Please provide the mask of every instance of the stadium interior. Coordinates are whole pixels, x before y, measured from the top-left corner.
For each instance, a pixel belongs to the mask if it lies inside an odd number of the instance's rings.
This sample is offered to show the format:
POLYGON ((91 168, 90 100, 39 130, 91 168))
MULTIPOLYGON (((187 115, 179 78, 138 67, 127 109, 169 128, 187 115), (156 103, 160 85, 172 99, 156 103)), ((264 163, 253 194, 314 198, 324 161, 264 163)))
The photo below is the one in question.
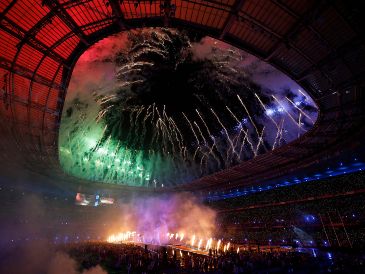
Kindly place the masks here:
POLYGON ((90 273, 365 273, 365 57, 364 10, 359 0, 351 0, 0 0, 0 273, 90 273))

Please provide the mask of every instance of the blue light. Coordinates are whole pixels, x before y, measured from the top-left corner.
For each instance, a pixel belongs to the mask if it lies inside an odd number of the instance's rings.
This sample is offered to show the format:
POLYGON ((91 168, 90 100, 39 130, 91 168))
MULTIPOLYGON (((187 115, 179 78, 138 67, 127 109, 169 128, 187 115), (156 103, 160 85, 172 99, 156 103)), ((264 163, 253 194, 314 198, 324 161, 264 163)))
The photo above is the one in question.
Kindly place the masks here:
POLYGON ((314 249, 312 249, 313 258, 314 256, 316 259, 317 255, 314 249))
POLYGON ((316 218, 312 215, 306 215, 305 217, 305 221, 308 222, 314 222, 316 218))
POLYGON ((343 163, 339 163, 339 166, 332 170, 330 170, 330 167, 327 167, 325 172, 321 174, 320 172, 310 176, 306 176, 301 180, 296 177, 291 179, 280 182, 273 183, 264 187, 261 186, 257 187, 252 187, 249 189, 243 189, 233 194, 231 189, 231 194, 225 194, 225 192, 212 194, 207 197, 211 200, 215 200, 226 199, 232 197, 246 196, 247 195, 275 188, 284 187, 296 184, 318 180, 325 178, 351 173, 359 171, 364 170, 365 166, 365 162, 353 162, 346 165, 348 166, 343 166, 343 163))
POLYGON ((327 254, 328 259, 331 260, 333 259, 331 258, 333 258, 331 253, 329 251, 327 254))

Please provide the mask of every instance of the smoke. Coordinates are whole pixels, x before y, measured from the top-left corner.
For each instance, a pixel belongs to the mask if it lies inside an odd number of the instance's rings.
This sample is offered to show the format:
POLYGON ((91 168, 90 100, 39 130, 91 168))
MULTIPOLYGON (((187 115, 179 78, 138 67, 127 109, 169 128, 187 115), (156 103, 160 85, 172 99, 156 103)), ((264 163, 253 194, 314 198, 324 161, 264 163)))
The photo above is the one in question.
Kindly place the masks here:
MULTIPOLYGON (((65 228, 59 226, 57 220, 59 215, 67 215, 70 211, 70 207, 61 202, 49 204, 44 201, 41 197, 33 194, 29 195, 15 189, 6 195, 8 200, 14 203, 6 212, 2 214, 2 223, 0 229, 1 236, 0 247, 0 273, 25 274, 37 274, 41 273, 50 274, 61 274, 65 273, 72 274, 78 274, 78 263, 67 254, 58 250, 57 246, 53 243, 52 238, 65 228), (62 207, 62 210, 56 210, 57 207, 62 207)), ((107 273, 98 266, 81 273, 107 273)), ((6 189, 1 189, 3 193, 6 189)))
MULTIPOLYGON (((212 209, 204 205, 196 198, 190 194, 184 193, 170 196, 142 198, 135 197, 128 201, 121 203, 118 208, 120 216, 116 221, 111 223, 110 233, 114 233, 130 231, 135 231, 143 236, 144 242, 151 242, 161 244, 166 243, 165 235, 168 233, 183 233, 186 235, 194 235, 206 238, 214 237, 216 225, 216 212, 212 209)), ((109 216, 114 220, 117 219, 113 210, 113 216, 109 216)))
POLYGON ((43 242, 34 242, 34 243, 26 245, 10 253, 0 261, 0 273, 23 274, 41 274, 39 273, 50 274, 106 274, 107 272, 102 269, 99 265, 81 272, 78 270, 78 263, 66 253, 57 251, 49 243, 43 242))
POLYGON ((82 274, 103 274, 106 273, 104 274, 108 273, 102 269, 101 266, 97 265, 99 266, 96 266, 82 272, 82 274))
POLYGON ((61 252, 57 252, 53 257, 50 262, 48 266, 48 274, 64 274, 62 273, 76 274, 76 262, 66 254, 61 252))
MULTIPOLYGON (((109 234, 127 231, 135 231, 143 236, 144 242, 149 243, 162 244, 166 243, 165 233, 184 233, 187 240, 189 236, 194 235, 199 239, 207 239, 216 236, 216 212, 203 204, 195 197, 187 193, 149 197, 140 195, 132 196, 127 196, 112 207, 81 207, 59 200, 48 201, 39 196, 33 195, 23 195, 14 189, 9 200, 18 201, 2 217, 1 235, 2 237, 0 255, 0 273, 28 273, 33 274, 44 273, 51 274, 66 273, 75 274, 80 272, 78 263, 66 253, 59 250, 59 245, 54 243, 56 235, 86 235, 90 230, 99 235, 105 240, 109 234), (60 224, 59 220, 64 218, 73 224, 66 226, 60 224), (13 198, 21 194, 17 199, 13 198)), ((99 265, 81 273, 106 273, 99 265)))
POLYGON ((80 96, 86 95, 90 95, 93 91, 98 90, 98 92, 102 92, 104 90, 112 90, 116 83, 115 80, 116 67, 115 58, 126 46, 128 40, 127 33, 124 32, 102 40, 91 47, 79 58, 76 66, 72 74, 72 80, 69 85, 68 89, 72 91, 68 93, 66 100, 69 102, 80 96))

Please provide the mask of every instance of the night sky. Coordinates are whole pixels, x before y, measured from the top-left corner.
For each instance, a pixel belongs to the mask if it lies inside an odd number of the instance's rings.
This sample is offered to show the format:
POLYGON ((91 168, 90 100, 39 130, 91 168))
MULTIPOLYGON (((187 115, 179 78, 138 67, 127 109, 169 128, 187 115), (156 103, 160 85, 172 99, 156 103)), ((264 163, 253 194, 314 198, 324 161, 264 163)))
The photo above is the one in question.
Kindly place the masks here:
POLYGON ((134 186, 157 187, 170 186, 188 182, 200 177, 240 163, 294 140, 308 130, 316 121, 317 109, 312 100, 298 85, 283 74, 251 55, 209 37, 203 37, 197 33, 165 29, 152 29, 148 28, 121 34, 104 39, 85 52, 76 64, 70 84, 63 113, 60 134, 60 161, 65 171, 77 177, 95 181, 134 186))

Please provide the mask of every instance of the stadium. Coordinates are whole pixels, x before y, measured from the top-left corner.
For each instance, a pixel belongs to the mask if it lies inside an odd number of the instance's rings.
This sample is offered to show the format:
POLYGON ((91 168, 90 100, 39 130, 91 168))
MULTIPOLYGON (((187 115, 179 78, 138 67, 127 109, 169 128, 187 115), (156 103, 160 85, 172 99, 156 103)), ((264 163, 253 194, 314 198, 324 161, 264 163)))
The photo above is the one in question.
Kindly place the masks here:
POLYGON ((365 147, 364 143, 365 125, 365 43, 361 2, 352 0, 3 0, 0 4, 0 217, 0 273, 334 273, 365 273, 365 147))

